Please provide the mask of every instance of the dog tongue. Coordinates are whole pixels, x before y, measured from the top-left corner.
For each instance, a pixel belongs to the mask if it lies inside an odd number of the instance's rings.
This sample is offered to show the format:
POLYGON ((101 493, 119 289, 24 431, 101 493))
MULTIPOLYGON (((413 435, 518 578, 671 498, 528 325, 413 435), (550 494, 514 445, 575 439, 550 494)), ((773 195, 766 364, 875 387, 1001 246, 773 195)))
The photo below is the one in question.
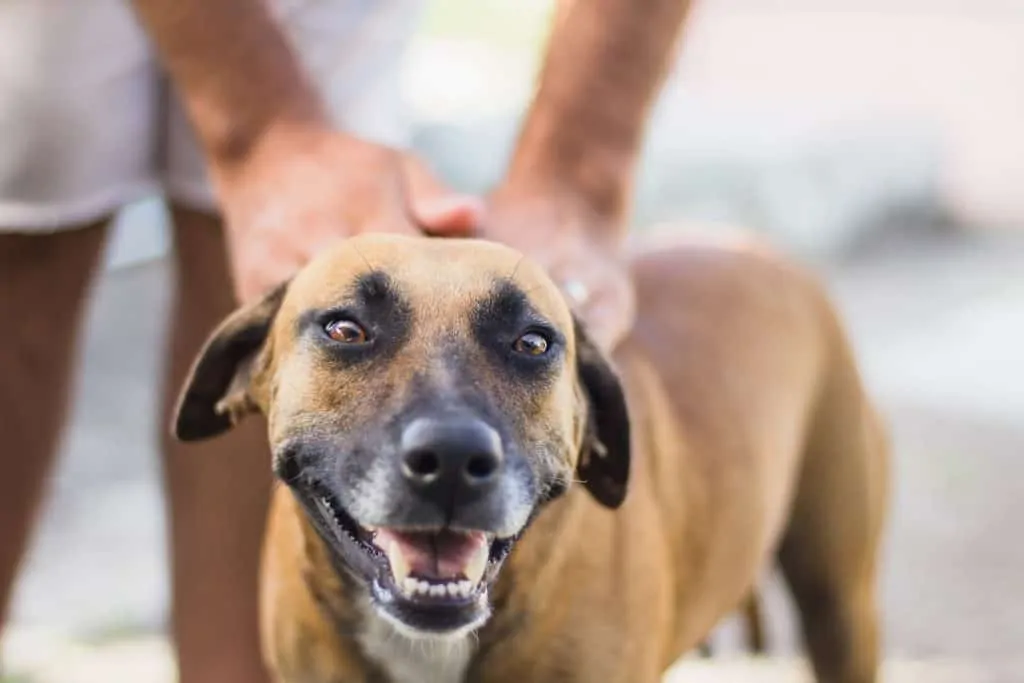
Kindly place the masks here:
POLYGON ((489 550, 485 534, 481 532, 460 533, 447 530, 436 532, 401 532, 382 528, 377 530, 373 542, 387 554, 396 580, 400 583, 408 576, 439 580, 467 579, 475 584, 480 580, 486 566, 489 550))

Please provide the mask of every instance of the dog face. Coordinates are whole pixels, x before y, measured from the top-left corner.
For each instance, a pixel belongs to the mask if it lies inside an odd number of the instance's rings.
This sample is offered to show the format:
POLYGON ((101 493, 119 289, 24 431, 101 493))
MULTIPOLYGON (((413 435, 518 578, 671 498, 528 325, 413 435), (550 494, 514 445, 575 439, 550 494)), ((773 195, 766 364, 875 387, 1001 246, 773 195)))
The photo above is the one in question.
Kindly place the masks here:
POLYGON ((489 615, 489 591, 503 563, 534 515, 578 477, 600 504, 614 508, 623 500, 629 465, 629 426, 623 395, 615 375, 576 323, 559 291, 540 268, 509 248, 483 241, 368 235, 350 239, 314 260, 291 281, 255 305, 236 312, 215 331, 197 361, 180 402, 174 431, 183 440, 207 438, 222 432, 247 413, 258 410, 267 416, 276 475, 289 486, 340 568, 352 576, 379 613, 407 634, 454 634, 480 626, 489 615))

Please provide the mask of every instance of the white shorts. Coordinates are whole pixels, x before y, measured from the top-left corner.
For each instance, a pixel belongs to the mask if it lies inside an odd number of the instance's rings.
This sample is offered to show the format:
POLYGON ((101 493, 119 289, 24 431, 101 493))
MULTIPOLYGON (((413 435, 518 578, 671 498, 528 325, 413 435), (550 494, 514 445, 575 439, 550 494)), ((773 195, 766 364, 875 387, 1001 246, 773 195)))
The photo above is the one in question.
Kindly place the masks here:
MULTIPOLYGON (((0 231, 48 231, 96 220, 134 201, 162 192, 172 201, 211 211, 216 208, 201 151, 186 119, 155 62, 151 47, 130 9, 129 0, 0 0, 0 231)), ((399 87, 399 62, 419 16, 420 0, 270 0, 340 126, 360 136, 400 148, 407 144, 399 87)))

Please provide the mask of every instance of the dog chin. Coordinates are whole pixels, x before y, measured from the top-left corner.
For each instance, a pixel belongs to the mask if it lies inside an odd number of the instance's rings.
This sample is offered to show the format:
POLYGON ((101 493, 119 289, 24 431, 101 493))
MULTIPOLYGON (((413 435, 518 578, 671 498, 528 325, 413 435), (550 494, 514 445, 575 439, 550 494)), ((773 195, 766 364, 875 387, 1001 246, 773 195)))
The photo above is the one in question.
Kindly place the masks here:
POLYGON ((395 633, 414 642, 435 643, 450 643, 454 645, 459 643, 472 633, 482 627, 490 617, 490 612, 473 622, 469 622, 464 626, 445 631, 425 630, 414 628, 397 616, 386 610, 375 606, 375 612, 393 629, 395 633))
POLYGON ((443 606, 419 606, 410 604, 384 589, 377 583, 372 583, 371 588, 371 605, 374 612, 398 634, 413 641, 456 643, 484 625, 491 616, 488 590, 482 591, 479 597, 470 604, 443 606))

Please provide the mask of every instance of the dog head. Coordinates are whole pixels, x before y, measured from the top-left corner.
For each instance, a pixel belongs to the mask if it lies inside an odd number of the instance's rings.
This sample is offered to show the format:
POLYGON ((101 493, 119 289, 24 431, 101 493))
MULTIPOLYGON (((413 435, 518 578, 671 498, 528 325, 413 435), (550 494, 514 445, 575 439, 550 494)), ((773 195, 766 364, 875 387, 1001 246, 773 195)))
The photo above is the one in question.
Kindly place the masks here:
POLYGON ((601 505, 615 508, 623 501, 629 470, 629 422, 623 393, 615 374, 575 320, 561 294, 542 269, 509 248, 490 242, 375 235, 349 239, 315 259, 290 282, 258 303, 235 312, 213 333, 195 364, 180 401, 174 431, 181 440, 204 439, 222 433, 249 412, 266 414, 276 476, 289 486, 340 569, 353 577, 380 614, 406 634, 461 634, 481 625, 490 614, 489 591, 505 559, 536 513, 577 479, 601 505))

